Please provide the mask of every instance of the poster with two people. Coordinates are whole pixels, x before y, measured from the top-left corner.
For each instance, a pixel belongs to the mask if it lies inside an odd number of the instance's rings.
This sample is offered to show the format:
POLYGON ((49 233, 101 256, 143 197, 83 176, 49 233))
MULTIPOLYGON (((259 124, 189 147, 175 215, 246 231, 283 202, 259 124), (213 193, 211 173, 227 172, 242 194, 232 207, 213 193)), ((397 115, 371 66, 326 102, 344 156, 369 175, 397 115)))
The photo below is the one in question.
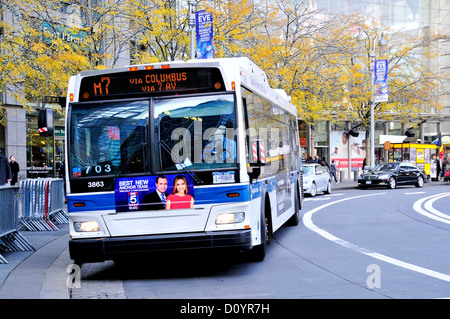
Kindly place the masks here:
POLYGON ((359 131, 358 137, 350 136, 347 131, 334 131, 330 133, 331 160, 334 160, 336 165, 338 169, 344 169, 348 168, 349 160, 352 168, 363 168, 363 163, 366 156, 366 148, 365 131, 359 131))
POLYGON ((144 211, 153 210, 166 210, 175 209, 192 208, 194 204, 194 189, 192 177, 187 174, 178 174, 176 175, 164 175, 137 177, 119 178, 115 184, 115 204, 117 212, 144 211))

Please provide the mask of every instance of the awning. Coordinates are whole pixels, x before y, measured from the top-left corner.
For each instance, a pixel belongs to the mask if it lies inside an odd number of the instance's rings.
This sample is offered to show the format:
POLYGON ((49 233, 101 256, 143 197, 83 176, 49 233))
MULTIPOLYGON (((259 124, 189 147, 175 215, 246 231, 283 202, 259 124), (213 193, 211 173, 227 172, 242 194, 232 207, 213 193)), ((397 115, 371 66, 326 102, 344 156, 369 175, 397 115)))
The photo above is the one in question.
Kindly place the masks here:
POLYGON ((400 135, 402 136, 394 135, 380 135, 379 138, 379 142, 382 146, 385 142, 389 141, 392 145, 392 143, 403 143, 403 141, 408 137, 405 135, 400 135))

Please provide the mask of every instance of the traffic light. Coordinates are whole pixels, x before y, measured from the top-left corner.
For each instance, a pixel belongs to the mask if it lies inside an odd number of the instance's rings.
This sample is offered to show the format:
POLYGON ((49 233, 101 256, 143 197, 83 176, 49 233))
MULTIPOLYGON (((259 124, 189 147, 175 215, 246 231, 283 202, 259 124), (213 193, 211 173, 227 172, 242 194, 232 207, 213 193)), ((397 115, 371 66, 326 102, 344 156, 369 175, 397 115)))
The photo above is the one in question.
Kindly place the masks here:
POLYGON ((38 117, 38 125, 39 135, 43 137, 46 137, 53 136, 54 129, 53 120, 53 109, 49 108, 50 109, 43 109, 39 110, 38 117))

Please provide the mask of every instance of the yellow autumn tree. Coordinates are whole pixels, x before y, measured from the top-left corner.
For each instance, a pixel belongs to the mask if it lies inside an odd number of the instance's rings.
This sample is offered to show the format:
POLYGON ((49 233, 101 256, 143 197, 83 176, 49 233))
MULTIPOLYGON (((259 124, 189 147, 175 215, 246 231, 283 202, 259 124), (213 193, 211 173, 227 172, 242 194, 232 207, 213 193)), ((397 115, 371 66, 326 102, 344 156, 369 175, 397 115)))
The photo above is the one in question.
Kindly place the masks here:
POLYGON ((190 38, 189 33, 187 0, 184 6, 178 1, 157 0, 151 1, 129 0, 126 7, 126 12, 127 18, 130 23, 130 28, 133 32, 131 57, 134 63, 147 63, 163 61, 184 60, 188 59, 190 55, 190 38))
POLYGON ((70 75, 88 67, 87 58, 79 52, 83 45, 76 36, 73 29, 62 24, 59 16, 54 12, 59 12, 57 5, 50 1, 13 0, 2 3, 3 10, 8 9, 9 19, 3 22, 3 32, 0 44, 2 51, 1 74, 5 84, 1 90, 13 96, 25 107, 29 107, 30 102, 34 103, 35 99, 47 95, 63 95, 70 75), (67 41, 68 37, 72 41, 67 41))
POLYGON ((310 123, 330 118, 329 106, 337 100, 340 95, 337 77, 336 64, 326 60, 324 47, 330 42, 327 31, 330 27, 331 19, 323 19, 319 21, 315 18, 316 12, 312 11, 307 2, 283 0, 272 1, 261 0, 223 1, 209 9, 214 12, 215 42, 215 51, 221 56, 247 56, 260 66, 268 75, 270 86, 284 89, 298 108, 300 116, 310 123))
POLYGON ((0 60, 0 89, 16 98, 18 102, 26 108, 39 101, 41 97, 46 95, 55 96, 65 95, 69 77, 83 70, 107 67, 113 67, 123 59, 129 59, 128 53, 130 40, 133 35, 125 8, 126 0, 106 0, 99 2, 84 0, 69 3, 65 2, 45 0, 6 0, 0 2, 1 7, 4 11, 7 18, 1 22, 1 33, 0 46, 2 53, 0 60))
MULTIPOLYGON (((308 1, 270 0, 255 0, 215 1, 199 0, 197 10, 205 9, 213 13, 214 21, 214 48, 216 57, 248 56, 267 72, 271 86, 284 89, 291 97, 301 116, 308 123, 329 120, 339 123, 345 120, 368 127, 371 86, 369 60, 371 48, 367 45, 384 33, 388 44, 378 56, 389 58, 389 102, 375 104, 376 120, 416 118, 426 111, 438 111, 440 107, 436 102, 441 79, 431 72, 423 62, 434 54, 433 44, 445 37, 424 33, 419 36, 413 36, 366 24, 359 17, 328 17, 310 8, 308 1), (365 41, 357 40, 359 30, 365 34, 365 41)), ((0 70, 2 75, 0 85, 3 91, 15 92, 25 106, 28 96, 57 95, 65 93, 68 77, 82 70, 114 66, 124 59, 131 59, 131 63, 144 63, 173 60, 185 60, 190 57, 189 16, 187 1, 163 0, 146 1, 136 0, 106 0, 98 3, 86 0, 77 1, 77 6, 46 0, 5 0, 0 3, 10 11, 13 18, 10 24, 3 22, 2 27, 0 70), (67 20, 67 14, 56 14, 60 12, 70 13, 67 20)))
POLYGON ((442 107, 439 96, 443 91, 443 82, 450 75, 441 73, 437 74, 429 66, 430 62, 437 54, 436 46, 441 40, 448 39, 447 35, 433 34, 425 31, 416 35, 404 32, 395 32, 387 28, 373 24, 366 24, 362 18, 355 16, 341 18, 335 28, 329 31, 331 38, 337 39, 335 53, 328 52, 333 56, 333 60, 328 59, 337 65, 335 69, 341 74, 340 82, 342 98, 334 104, 346 118, 368 130, 370 117, 370 104, 373 99, 373 93, 375 89, 373 83, 373 61, 377 59, 388 59, 388 82, 389 98, 387 102, 374 102, 374 115, 375 121, 385 121, 394 120, 406 123, 412 123, 423 120, 425 115, 438 114, 442 107))

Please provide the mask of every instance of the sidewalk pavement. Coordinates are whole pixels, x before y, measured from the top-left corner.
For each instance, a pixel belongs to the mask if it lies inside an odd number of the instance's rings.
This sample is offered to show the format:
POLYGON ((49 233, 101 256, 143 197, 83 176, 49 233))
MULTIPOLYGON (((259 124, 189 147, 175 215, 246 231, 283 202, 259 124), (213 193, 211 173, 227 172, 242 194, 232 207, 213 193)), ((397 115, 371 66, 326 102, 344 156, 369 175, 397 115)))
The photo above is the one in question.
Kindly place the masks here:
MULTIPOLYGON (((59 230, 55 231, 24 231, 20 232, 32 245, 37 251, 2 253, 2 256, 6 258, 9 264, 0 264, 0 299, 69 299, 69 293, 66 282, 69 274, 65 270, 71 263, 68 250, 69 230, 69 225, 57 225, 59 230)), ((332 189, 335 191, 357 189, 358 185, 356 181, 352 180, 345 180, 336 184, 333 182, 332 189)), ((450 185, 448 182, 436 182, 432 181, 425 184, 425 187, 431 186, 450 185)))
MULTIPOLYGON (((69 256, 68 248, 69 234, 69 226, 66 224, 57 224, 57 231, 20 231, 21 235, 26 238, 36 251, 2 252, 1 254, 7 260, 8 264, 0 264, 0 299, 69 299, 69 294, 66 283, 69 273, 65 273, 67 266, 72 262, 69 256)), ((66 204, 63 209, 67 211, 66 204)))

